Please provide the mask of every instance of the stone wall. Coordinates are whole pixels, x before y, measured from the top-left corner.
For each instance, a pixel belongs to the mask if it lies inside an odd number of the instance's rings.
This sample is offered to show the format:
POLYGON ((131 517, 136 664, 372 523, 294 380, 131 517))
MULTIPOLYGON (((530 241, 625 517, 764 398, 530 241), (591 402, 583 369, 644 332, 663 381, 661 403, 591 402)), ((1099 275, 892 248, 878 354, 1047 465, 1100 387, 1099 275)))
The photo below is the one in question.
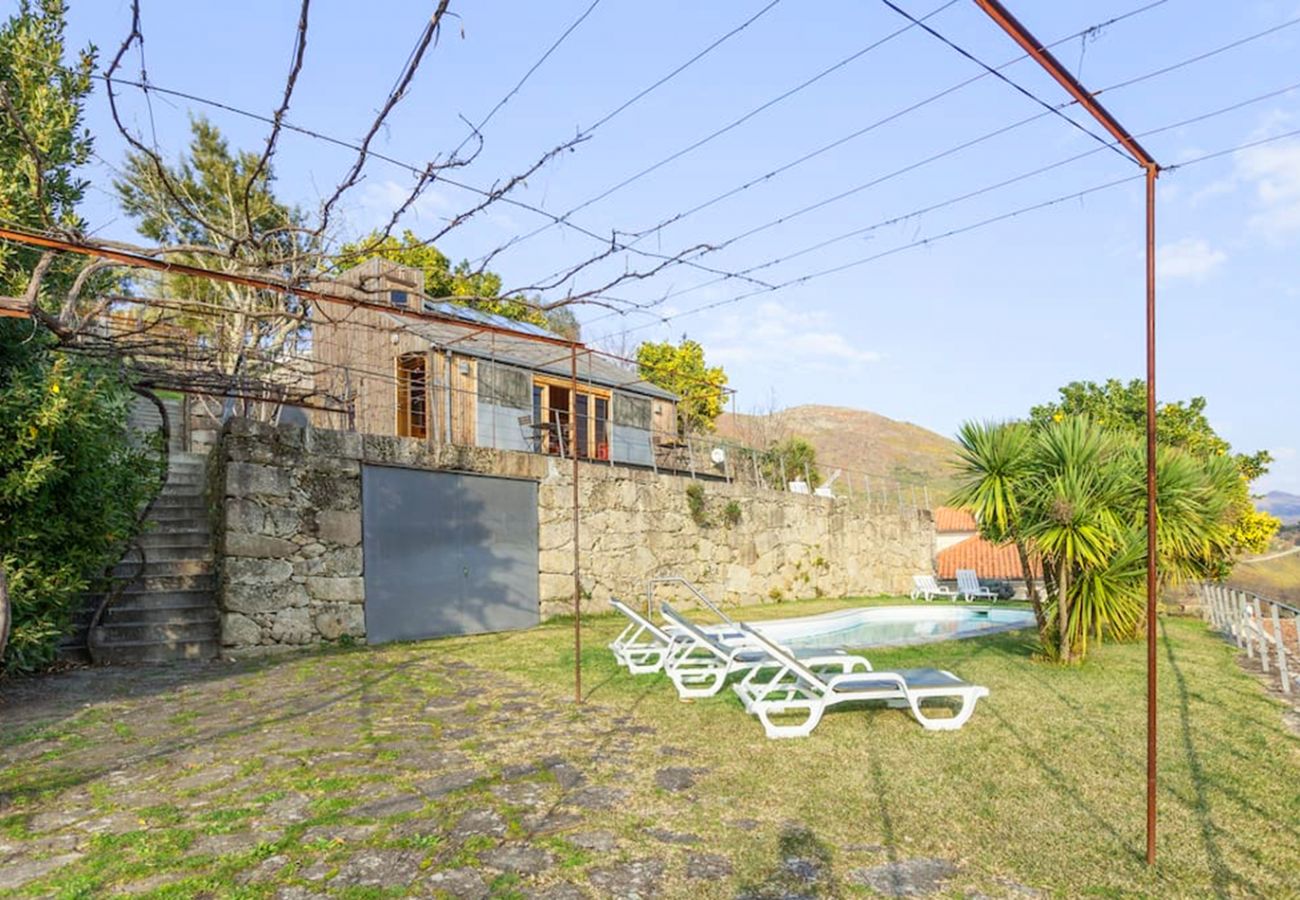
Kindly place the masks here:
MULTIPOLYGON (((348 638, 364 639, 364 591, 361 519, 361 466, 372 463, 535 479, 539 484, 539 573, 542 617, 572 610, 573 575, 572 463, 529 453, 428 444, 408 439, 260 424, 236 418, 224 428, 219 452, 213 455, 213 495, 222 497, 217 507, 219 598, 225 647, 242 653, 348 638)), ((583 606, 590 610, 607 610, 609 598, 638 599, 651 575, 680 575, 698 584, 710 596, 733 605, 802 597, 855 595, 909 591, 911 574, 930 571, 934 528, 929 512, 859 504, 673 476, 608 464, 584 463, 579 466, 580 542, 583 606), (689 491, 698 491, 693 509, 689 491)))

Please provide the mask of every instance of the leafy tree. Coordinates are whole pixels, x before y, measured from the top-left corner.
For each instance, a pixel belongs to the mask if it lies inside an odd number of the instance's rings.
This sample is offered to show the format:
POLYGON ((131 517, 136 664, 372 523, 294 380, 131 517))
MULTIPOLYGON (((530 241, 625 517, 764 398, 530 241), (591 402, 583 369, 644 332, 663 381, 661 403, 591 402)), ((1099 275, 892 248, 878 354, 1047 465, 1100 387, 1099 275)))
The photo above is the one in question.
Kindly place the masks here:
POLYGON ((57 353, 50 333, 15 320, 0 320, 0 565, 7 571, 13 612, 12 630, 2 663, 6 671, 27 671, 51 662, 58 639, 67 632, 81 596, 97 576, 118 559, 135 533, 137 512, 157 487, 162 474, 155 452, 130 444, 125 420, 134 394, 116 371, 106 364, 93 364, 57 353))
MULTIPOLYGON (((131 446, 125 420, 132 389, 114 367, 59 353, 53 333, 33 322, 0 319, 0 569, 6 570, 12 614, 7 648, 0 640, 0 670, 29 670, 49 662, 89 581, 115 562, 136 527, 136 513, 161 476, 151 454, 131 446)), ((0 217, 29 229, 82 230, 76 207, 87 187, 75 169, 89 158, 93 142, 81 123, 94 60, 94 47, 82 50, 68 68, 63 68, 65 7, 59 0, 24 1, 0 29, 0 217)), ((23 295, 40 267, 41 254, 5 244, 0 247, 0 293, 23 295)), ((41 300, 47 302, 71 285, 79 270, 75 260, 56 258, 41 280, 41 300)))
POLYGON ((788 481, 807 480, 810 490, 817 488, 823 480, 816 461, 816 449, 811 443, 802 437, 792 436, 771 444, 761 455, 760 464, 765 483, 780 485, 780 490, 786 490, 788 481))
MULTIPOLYGON (((200 116, 191 121, 192 138, 187 153, 173 166, 142 151, 129 151, 121 178, 113 182, 124 211, 137 221, 138 233, 159 244, 175 248, 167 258, 231 273, 268 272, 294 282, 313 273, 319 264, 319 239, 307 226, 303 211, 276 198, 274 168, 254 152, 232 151, 217 127, 200 116)), ((305 332, 300 316, 308 310, 301 304, 280 294, 207 279, 167 275, 161 287, 207 307, 214 312, 179 321, 214 350, 220 373, 272 378, 287 357, 300 348, 305 332)))
POLYGON ((723 368, 706 366, 703 348, 699 343, 684 337, 679 345, 668 342, 644 342, 637 348, 636 355, 640 377, 679 396, 677 407, 678 427, 681 434, 714 430, 716 421, 723 411, 727 378, 723 368))
MULTIPOLYGON (((1223 456, 1231 459, 1238 469, 1240 477, 1232 489, 1232 544, 1237 554, 1264 552, 1281 523, 1276 518, 1255 509, 1249 490, 1250 483, 1266 473, 1273 457, 1266 451, 1233 454, 1230 444, 1215 432, 1205 414, 1207 403, 1205 397, 1194 397, 1188 401, 1168 402, 1157 405, 1157 444, 1183 449, 1201 461, 1223 456)), ((1126 382, 1111 378, 1102 385, 1087 381, 1071 383, 1061 388, 1059 401, 1032 407, 1030 420, 1039 425, 1071 416, 1087 416, 1100 425, 1139 437, 1146 434, 1146 387, 1143 381, 1136 379, 1126 382)), ((1226 576, 1231 567, 1229 558, 1225 558, 1219 576, 1226 576)))
MULTIPOLYGON (((0 219, 34 229, 83 230, 84 224, 75 210, 89 184, 75 173, 90 157, 92 140, 82 123, 84 98, 90 93, 96 50, 91 44, 68 63, 64 62, 65 3, 61 0, 20 0, 17 11, 0 28, 0 219)), ((0 294, 23 296, 42 251, 5 243, 0 245, 0 294)), ((68 285, 75 275, 78 262, 70 257, 56 258, 42 281, 52 292, 68 285)))
POLYGON ((424 272, 426 294, 507 318, 544 327, 572 340, 579 339, 580 327, 572 311, 565 306, 546 312, 524 297, 501 297, 502 280, 498 274, 488 271, 474 271, 468 260, 462 260, 453 266, 449 258, 434 246, 422 240, 408 228, 400 238, 375 232, 356 242, 343 245, 337 258, 339 269, 346 270, 376 257, 424 272))

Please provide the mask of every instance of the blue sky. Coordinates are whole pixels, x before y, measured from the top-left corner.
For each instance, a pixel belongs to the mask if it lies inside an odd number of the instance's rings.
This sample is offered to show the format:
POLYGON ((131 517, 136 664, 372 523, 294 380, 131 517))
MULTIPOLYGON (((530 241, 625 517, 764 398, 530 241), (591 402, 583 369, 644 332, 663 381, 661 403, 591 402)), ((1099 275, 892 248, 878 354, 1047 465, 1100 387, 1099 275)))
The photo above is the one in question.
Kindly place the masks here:
MULTIPOLYGON (((963 419, 1019 416, 1070 380, 1139 377, 1143 370, 1142 182, 1110 187, 945 239, 946 232, 1135 174, 1135 165, 1104 149, 1033 177, 916 216, 918 211, 1099 147, 1091 137, 1052 114, 797 216, 790 214, 1043 111, 1014 87, 987 76, 768 179, 761 176, 980 73, 977 66, 915 27, 864 53, 810 86, 573 215, 571 221, 599 234, 643 231, 735 187, 752 186, 651 234, 637 247, 662 254, 725 241, 768 222, 782 221, 700 257, 698 263, 731 272, 774 263, 751 273, 772 285, 886 255, 732 303, 755 287, 681 266, 611 292, 621 300, 655 304, 652 312, 615 316, 596 306, 578 310, 588 340, 614 349, 687 333, 728 370, 742 410, 816 402, 868 409, 950 435, 963 419), (791 253, 891 219, 897 221, 790 259, 791 253)), ((1269 449, 1278 461, 1257 489, 1300 491, 1300 419, 1295 398, 1300 321, 1300 138, 1289 137, 1177 169, 1160 178, 1159 395, 1170 400, 1205 395, 1214 426, 1241 450, 1269 449)), ((907 24, 874 0, 779 1, 733 38, 595 130, 587 141, 543 168, 513 197, 559 215, 704 137, 907 24)), ((484 129, 484 149, 455 178, 484 188, 527 167, 770 3, 601 0, 484 129)), ((592 1, 461 4, 375 148, 417 165, 452 151, 510 88, 592 1)), ((1103 101, 1134 133, 1165 129, 1142 140, 1168 166, 1300 128, 1300 88, 1180 128, 1169 126, 1300 83, 1299 23, 1202 61, 1102 94, 1103 101)), ((145 59, 150 81, 269 115, 278 101, 297 17, 296 2, 144 3, 145 59)), ((345 139, 360 139, 434 6, 431 2, 372 0, 364 4, 316 4, 291 122, 345 139)), ((1300 2, 1171 0, 1056 48, 1059 56, 1093 89, 1120 84, 1300 17, 1300 2)), ((241 147, 259 148, 266 129, 230 113, 128 90, 122 101, 127 123, 174 155, 185 142, 190 111, 207 114, 241 147)), ((320 202, 353 161, 349 151, 288 134, 275 163, 281 195, 308 208, 320 202)), ((598 242, 571 229, 552 227, 493 258, 507 286, 533 285, 600 250, 598 242)), ((89 123, 99 138, 85 215, 101 237, 134 238, 111 197, 112 170, 124 156, 101 87, 90 101, 89 123)), ((953 41, 993 66, 1016 58, 1016 48, 969 2, 899 2, 953 41)), ((1144 0, 1020 1, 1012 9, 1048 43, 1147 5, 1144 0)), ((411 181, 408 170, 372 161, 334 236, 341 240, 384 221, 411 181)), ((522 208, 498 205, 448 236, 440 247, 454 258, 477 258, 546 221, 522 208)), ((72 0, 69 38, 113 53, 130 23, 125 0, 72 0)), ((421 233, 474 204, 473 194, 438 183, 402 223, 421 233)), ((1026 60, 1002 70, 1006 76, 1050 104, 1064 100, 1061 90, 1026 60)), ((577 291, 601 283, 629 261, 622 255, 577 277, 577 291)), ((141 58, 132 50, 126 74, 138 76, 141 58)))

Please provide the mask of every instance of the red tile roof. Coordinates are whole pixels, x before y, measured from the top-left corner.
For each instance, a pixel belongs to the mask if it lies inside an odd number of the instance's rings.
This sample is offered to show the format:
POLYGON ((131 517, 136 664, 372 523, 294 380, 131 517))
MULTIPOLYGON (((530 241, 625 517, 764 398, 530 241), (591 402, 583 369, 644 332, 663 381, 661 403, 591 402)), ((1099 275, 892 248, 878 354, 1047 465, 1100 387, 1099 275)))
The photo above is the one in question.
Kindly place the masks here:
POLYGON ((940 533, 963 532, 974 532, 978 530, 978 526, 974 517, 968 510, 941 506, 933 510, 936 532, 940 533))
MULTIPOLYGON (((980 578, 996 578, 1018 580, 1024 578, 1018 552, 1013 544, 996 545, 975 535, 937 553, 935 559, 938 577, 947 580, 956 579, 956 569, 974 569, 980 578)), ((1040 567, 1035 565, 1035 576, 1041 575, 1040 567)))

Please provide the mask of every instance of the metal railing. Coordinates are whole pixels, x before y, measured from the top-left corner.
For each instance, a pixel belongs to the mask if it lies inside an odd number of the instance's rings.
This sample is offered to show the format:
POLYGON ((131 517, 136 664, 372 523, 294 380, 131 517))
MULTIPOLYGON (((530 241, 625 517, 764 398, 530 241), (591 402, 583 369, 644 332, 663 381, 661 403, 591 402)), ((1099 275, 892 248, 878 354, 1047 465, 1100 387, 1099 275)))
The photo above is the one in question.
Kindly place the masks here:
POLYGON ((1212 628, 1233 639, 1238 647, 1245 650, 1249 659, 1258 658, 1263 672, 1268 675, 1272 669, 1276 669, 1283 694, 1292 694, 1292 673, 1300 644, 1300 608, 1249 592, 1219 584, 1204 583, 1200 586, 1203 616, 1212 628), (1296 651, 1289 646, 1283 623, 1290 621, 1294 641, 1298 644, 1296 651))
POLYGON ((647 618, 652 618, 654 613, 654 595, 656 586, 672 584, 686 588, 696 599, 711 611, 724 623, 732 625, 736 624, 733 619, 707 597, 704 593, 691 582, 682 576, 671 575, 651 578, 647 582, 647 618))
POLYGON ((696 480, 725 482, 828 499, 880 511, 893 510, 904 512, 931 509, 944 498, 933 494, 925 478, 903 478, 842 464, 832 459, 818 459, 815 464, 785 459, 781 454, 708 433, 681 433, 673 426, 632 427, 614 420, 612 404, 597 409, 594 399, 586 398, 586 406, 579 408, 572 428, 570 408, 541 404, 529 410, 511 410, 478 423, 479 389, 442 384, 422 395, 421 403, 404 406, 399 402, 377 419, 332 417, 325 427, 388 431, 396 421, 398 435, 434 442, 526 451, 567 459, 573 452, 576 431, 578 459, 594 463, 639 466, 696 480))

